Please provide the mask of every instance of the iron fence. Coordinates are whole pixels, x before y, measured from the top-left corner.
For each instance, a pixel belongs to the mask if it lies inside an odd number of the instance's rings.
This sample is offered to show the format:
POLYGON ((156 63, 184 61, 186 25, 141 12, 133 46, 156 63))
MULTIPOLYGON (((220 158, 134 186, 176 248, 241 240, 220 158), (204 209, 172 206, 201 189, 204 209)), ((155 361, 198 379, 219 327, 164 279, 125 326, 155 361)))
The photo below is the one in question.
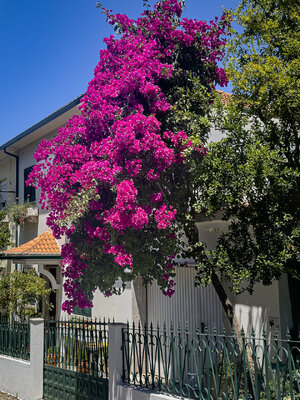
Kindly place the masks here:
POLYGON ((292 341, 288 331, 285 340, 280 340, 276 331, 272 339, 263 331, 261 338, 256 338, 253 330, 251 337, 247 338, 242 330, 240 337, 232 333, 227 335, 224 329, 219 335, 215 330, 209 334, 207 328, 198 331, 194 334, 189 332, 188 328, 184 329, 171 327, 170 331, 163 327, 133 325, 122 330, 123 372, 123 381, 128 384, 172 394, 187 398, 204 400, 235 399, 267 400, 300 399, 300 339, 292 341))
POLYGON ((45 340, 44 344, 45 352, 45 364, 54 366, 87 374, 95 377, 104 378, 108 378, 108 324, 105 320, 101 321, 94 320, 76 319, 77 320, 54 321, 45 321, 45 340))
POLYGON ((0 323, 0 354, 22 359, 25 360, 30 360, 30 324, 27 322, 23 322, 11 321, 7 318, 1 318, 0 323))

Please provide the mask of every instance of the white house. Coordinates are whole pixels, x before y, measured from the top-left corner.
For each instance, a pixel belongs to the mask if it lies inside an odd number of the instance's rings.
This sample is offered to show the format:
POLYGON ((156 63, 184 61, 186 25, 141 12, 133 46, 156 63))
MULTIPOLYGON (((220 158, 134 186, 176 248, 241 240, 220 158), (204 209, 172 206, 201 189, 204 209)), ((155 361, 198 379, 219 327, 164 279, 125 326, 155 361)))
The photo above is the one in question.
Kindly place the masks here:
MULTIPOLYGON (((39 190, 25 187, 25 180, 34 163, 33 154, 42 139, 49 139, 55 135, 59 127, 63 126, 72 115, 79 114, 78 107, 81 96, 74 100, 2 145, 0 149, 0 193, 3 207, 10 193, 10 198, 14 195, 21 202, 28 200, 32 203, 32 207, 24 223, 17 236, 18 246, 3 253, 2 258, 10 259, 16 267, 33 266, 47 281, 54 291, 50 298, 55 307, 51 312, 45 310, 45 316, 59 319, 65 316, 61 309, 61 305, 64 298, 60 265, 60 248, 63 241, 57 242, 46 226, 47 212, 39 207, 39 190)), ((187 322, 192 332, 205 324, 219 328, 226 322, 219 299, 212 287, 194 288, 195 269, 191 266, 177 268, 176 291, 171 299, 164 297, 156 284, 144 288, 139 279, 127 284, 123 295, 106 298, 98 291, 95 293, 93 309, 84 311, 76 309, 74 313, 91 317, 109 317, 121 322, 132 321, 150 322, 162 324, 180 323, 183 328, 187 322)), ((276 327, 284 333, 287 327, 293 327, 292 308, 287 278, 285 275, 281 280, 268 287, 256 285, 253 296, 245 293, 239 296, 231 296, 238 318, 249 335, 252 325, 258 335, 264 326, 270 333, 276 327)), ((227 223, 218 218, 210 221, 200 216, 196 222, 199 232, 199 239, 207 243, 209 249, 213 248, 221 231, 226 230, 227 223)), ((211 131, 211 140, 218 140, 221 132, 211 131)))

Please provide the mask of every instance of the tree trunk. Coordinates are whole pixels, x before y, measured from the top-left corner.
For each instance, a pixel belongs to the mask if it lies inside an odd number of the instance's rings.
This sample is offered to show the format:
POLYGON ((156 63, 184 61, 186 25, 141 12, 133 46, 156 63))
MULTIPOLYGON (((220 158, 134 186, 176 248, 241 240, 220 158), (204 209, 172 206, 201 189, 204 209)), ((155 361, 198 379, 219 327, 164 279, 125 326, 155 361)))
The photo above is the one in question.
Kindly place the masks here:
MULTIPOLYGON (((240 324, 234 311, 233 306, 227 295, 222 283, 217 275, 218 274, 213 273, 211 279, 212 277, 212 284, 221 302, 226 315, 227 316, 231 326, 233 329, 240 349, 242 350, 244 346, 243 347, 243 342, 241 332, 242 334, 242 329, 240 324)), ((249 346, 246 346, 246 350, 247 356, 249 363, 250 371, 247 372, 253 375, 255 370, 254 368, 254 364, 251 349, 249 346)))
POLYGON ((221 282, 217 274, 213 273, 211 279, 212 277, 212 284, 222 304, 223 308, 232 328, 233 328, 235 333, 237 337, 241 337, 241 326, 234 311, 233 306, 229 299, 221 282))

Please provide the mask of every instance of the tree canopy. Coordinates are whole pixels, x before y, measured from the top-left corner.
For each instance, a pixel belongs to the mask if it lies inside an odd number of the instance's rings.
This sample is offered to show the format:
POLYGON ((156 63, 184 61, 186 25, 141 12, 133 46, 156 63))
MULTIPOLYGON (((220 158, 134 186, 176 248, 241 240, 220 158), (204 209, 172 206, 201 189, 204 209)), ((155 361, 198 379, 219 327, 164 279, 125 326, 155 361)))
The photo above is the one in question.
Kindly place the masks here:
POLYGON ((37 275, 34 270, 30 269, 27 273, 23 273, 16 271, 4 274, 0 277, 0 308, 2 312, 7 315, 17 315, 21 320, 25 320, 26 317, 31 317, 39 315, 38 308, 38 302, 50 295, 51 289, 46 289, 46 281, 37 275))
POLYGON ((229 229, 220 236, 217 246, 214 250, 208 251, 203 243, 193 250, 199 260, 198 283, 206 283, 211 281, 214 273, 226 280, 236 294, 246 289, 252 291, 255 283, 260 282, 267 286, 279 278, 285 271, 299 278, 300 244, 300 167, 299 162, 300 94, 300 9, 298 2, 286 0, 243 0, 234 15, 235 20, 241 25, 242 31, 237 31, 228 45, 228 75, 233 84, 233 98, 226 106, 220 104, 215 115, 215 123, 224 134, 224 139, 209 146, 207 155, 195 173, 198 184, 200 195, 195 204, 196 212, 206 212, 211 217, 222 210, 224 220, 230 221, 229 229))

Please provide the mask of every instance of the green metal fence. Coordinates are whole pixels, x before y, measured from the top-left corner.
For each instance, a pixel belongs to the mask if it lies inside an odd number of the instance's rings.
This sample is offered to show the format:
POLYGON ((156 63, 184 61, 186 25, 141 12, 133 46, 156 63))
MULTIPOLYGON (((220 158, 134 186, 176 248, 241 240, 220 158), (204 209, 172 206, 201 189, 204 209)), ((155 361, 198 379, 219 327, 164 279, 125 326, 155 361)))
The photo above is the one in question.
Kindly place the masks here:
POLYGON ((251 338, 246 338, 243 330, 240 337, 235 336, 233 332, 229 335, 224 331, 219 334, 215 331, 209 333, 205 327, 194 334, 189 332, 188 328, 184 329, 179 328, 163 329, 132 324, 132 327, 127 326, 122 333, 123 367, 123 381, 128 384, 172 394, 188 398, 206 400, 226 399, 277 400, 300 399, 300 342, 299 337, 292 341, 289 332, 284 340, 280 340, 276 332, 272 339, 263 331, 261 338, 256 338, 253 330, 251 338))
POLYGON ((55 366, 61 368, 75 371, 96 377, 103 378, 108 378, 108 323, 104 321, 77 319, 79 320, 49 321, 45 321, 45 364, 55 366))
POLYGON ((14 357, 26 360, 30 360, 30 324, 26 322, 17 322, 15 321, 11 322, 6 318, 1 318, 0 323, 0 354, 14 357))

